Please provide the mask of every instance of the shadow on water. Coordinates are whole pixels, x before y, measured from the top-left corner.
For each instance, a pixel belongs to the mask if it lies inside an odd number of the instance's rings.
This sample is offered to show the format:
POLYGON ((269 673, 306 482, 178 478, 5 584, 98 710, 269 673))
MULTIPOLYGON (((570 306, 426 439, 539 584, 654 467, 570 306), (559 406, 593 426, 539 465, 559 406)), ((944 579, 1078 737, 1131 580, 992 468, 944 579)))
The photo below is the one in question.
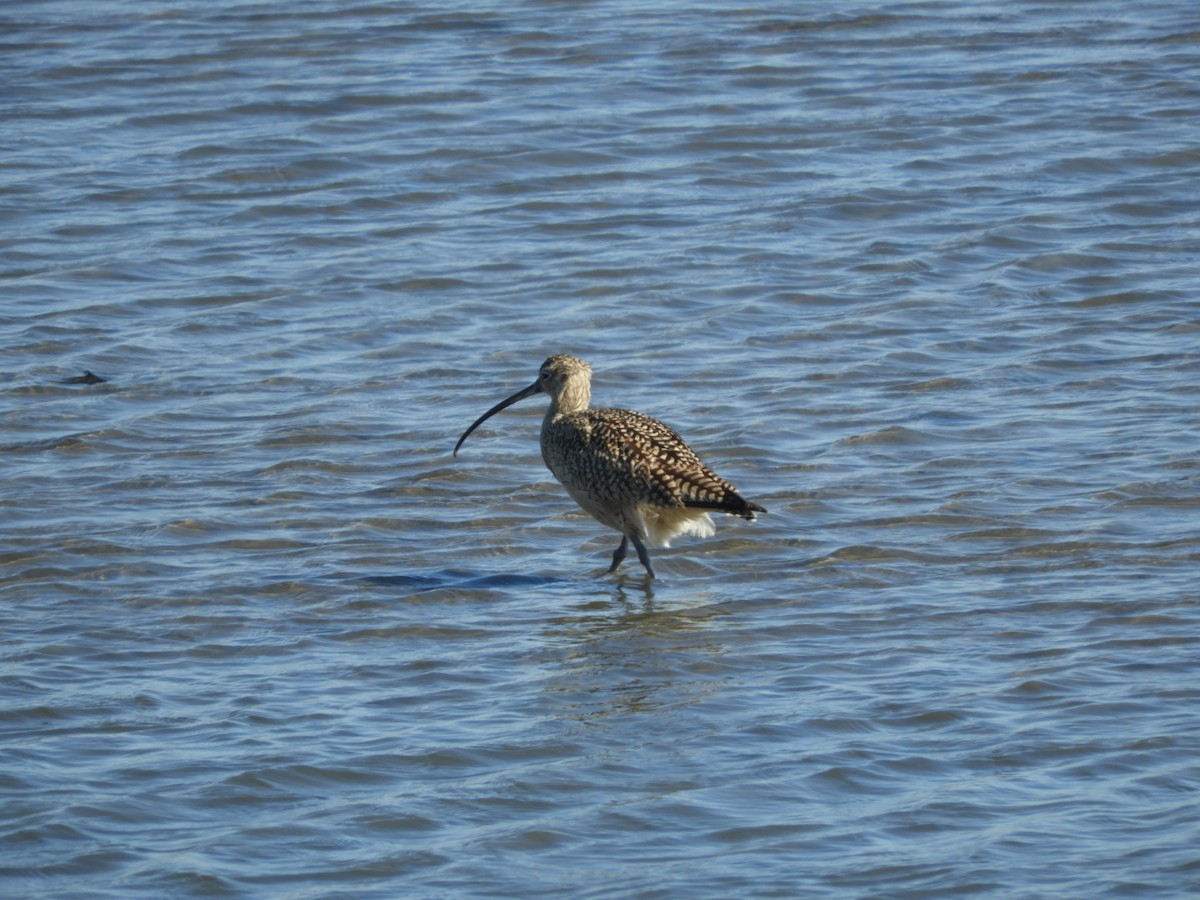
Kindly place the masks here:
POLYGON ((519 572, 493 572, 462 568, 450 568, 433 572, 384 574, 360 576, 361 581, 372 586, 414 592, 451 589, 474 590, 523 590, 575 586, 588 593, 597 592, 602 598, 627 604, 631 595, 642 601, 649 601, 654 598, 656 586, 669 587, 670 581, 647 578, 643 573, 622 571, 614 574, 603 568, 560 575, 519 572))
POLYGON ((740 601, 736 593, 684 577, 651 579, 635 574, 611 575, 605 571, 574 576, 559 576, 523 573, 487 573, 461 569, 415 574, 404 573, 360 576, 357 580, 397 599, 439 598, 438 602, 458 598, 523 604, 532 623, 541 619, 551 640, 587 643, 598 638, 609 640, 621 633, 646 636, 703 627, 714 619, 729 615, 740 601))
POLYGON ((610 574, 606 569, 575 575, 553 575, 507 572, 490 573, 467 569, 448 569, 436 572, 417 574, 403 573, 359 576, 359 582, 403 596, 444 592, 478 595, 486 591, 497 599, 507 596, 531 604, 530 610, 542 609, 551 628, 582 629, 585 634, 594 630, 692 628, 710 619, 728 615, 745 602, 755 606, 758 601, 734 588, 684 576, 652 579, 633 573, 610 574), (530 593, 544 590, 553 597, 544 601, 530 600, 530 593))
POLYGON ((409 575, 405 574, 366 576, 361 580, 374 586, 401 589, 408 592, 452 588, 471 590, 488 589, 492 590, 525 589, 573 583, 576 579, 516 573, 482 574, 458 570, 449 570, 444 572, 427 575, 409 575))

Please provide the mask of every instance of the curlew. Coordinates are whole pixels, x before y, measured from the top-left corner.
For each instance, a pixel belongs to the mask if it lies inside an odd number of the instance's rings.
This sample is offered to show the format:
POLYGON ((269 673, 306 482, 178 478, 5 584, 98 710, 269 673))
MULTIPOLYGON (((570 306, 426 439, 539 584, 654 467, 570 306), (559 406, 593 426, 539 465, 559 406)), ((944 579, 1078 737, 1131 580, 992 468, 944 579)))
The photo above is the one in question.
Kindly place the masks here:
POLYGON ((590 408, 591 367, 584 361, 567 355, 554 355, 542 364, 536 382, 490 408, 464 432, 453 449, 455 457, 467 437, 488 418, 521 400, 539 393, 549 394, 550 404, 542 423, 540 443, 543 462, 581 508, 597 520, 623 535, 608 572, 614 572, 624 559, 631 541, 649 578, 655 577, 645 543, 666 547, 679 533, 707 537, 716 533, 709 512, 722 512, 753 521, 764 508, 741 497, 733 486, 707 467, 674 430, 654 418, 630 409, 590 408))

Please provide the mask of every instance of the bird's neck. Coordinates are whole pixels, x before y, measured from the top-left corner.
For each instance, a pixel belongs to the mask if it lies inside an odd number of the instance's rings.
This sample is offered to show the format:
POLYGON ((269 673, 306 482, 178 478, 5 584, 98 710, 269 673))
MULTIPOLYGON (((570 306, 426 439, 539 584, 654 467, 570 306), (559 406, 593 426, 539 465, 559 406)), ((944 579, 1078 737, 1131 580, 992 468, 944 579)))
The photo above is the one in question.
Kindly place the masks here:
POLYGON ((585 379, 569 379, 558 394, 552 398, 551 406, 548 415, 552 417, 585 411, 589 408, 590 400, 590 383, 585 379))

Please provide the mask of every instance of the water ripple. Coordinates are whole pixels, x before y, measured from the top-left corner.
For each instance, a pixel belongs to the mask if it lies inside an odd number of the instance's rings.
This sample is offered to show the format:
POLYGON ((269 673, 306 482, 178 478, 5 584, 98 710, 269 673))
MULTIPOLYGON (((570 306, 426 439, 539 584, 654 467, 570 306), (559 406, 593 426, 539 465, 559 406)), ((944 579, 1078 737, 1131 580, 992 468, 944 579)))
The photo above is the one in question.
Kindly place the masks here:
POLYGON ((272 893, 380 896, 996 894, 1192 896, 1200 885, 1196 839, 1197 427, 1195 15, 1189 3, 852 8, 694 4, 686 10, 629 3, 430 6, 77 5, 50 1, 6 13, 1 256, 7 365, 0 377, 0 588, 5 600, 0 836, 5 894, 116 897, 272 893), (578 511, 539 460, 536 403, 490 420, 469 454, 451 457, 454 437, 487 406, 528 382, 543 356, 565 350, 592 361, 597 402, 642 409, 668 422, 771 514, 657 553, 660 580, 605 575, 616 537, 578 511))

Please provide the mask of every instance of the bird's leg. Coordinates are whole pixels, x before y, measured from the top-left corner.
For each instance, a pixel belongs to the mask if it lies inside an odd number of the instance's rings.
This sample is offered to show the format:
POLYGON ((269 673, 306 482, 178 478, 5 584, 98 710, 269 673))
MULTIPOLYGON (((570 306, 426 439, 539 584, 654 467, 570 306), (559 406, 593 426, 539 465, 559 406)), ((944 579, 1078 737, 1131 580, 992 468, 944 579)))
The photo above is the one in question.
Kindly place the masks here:
POLYGON ((639 560, 645 568, 650 578, 654 578, 655 574, 650 562, 649 555, 645 546, 640 537, 634 532, 628 536, 633 541, 639 560))
POLYGON ((613 561, 608 573, 614 572, 620 565, 626 555, 628 543, 628 538, 623 536, 621 543, 613 553, 613 561))

